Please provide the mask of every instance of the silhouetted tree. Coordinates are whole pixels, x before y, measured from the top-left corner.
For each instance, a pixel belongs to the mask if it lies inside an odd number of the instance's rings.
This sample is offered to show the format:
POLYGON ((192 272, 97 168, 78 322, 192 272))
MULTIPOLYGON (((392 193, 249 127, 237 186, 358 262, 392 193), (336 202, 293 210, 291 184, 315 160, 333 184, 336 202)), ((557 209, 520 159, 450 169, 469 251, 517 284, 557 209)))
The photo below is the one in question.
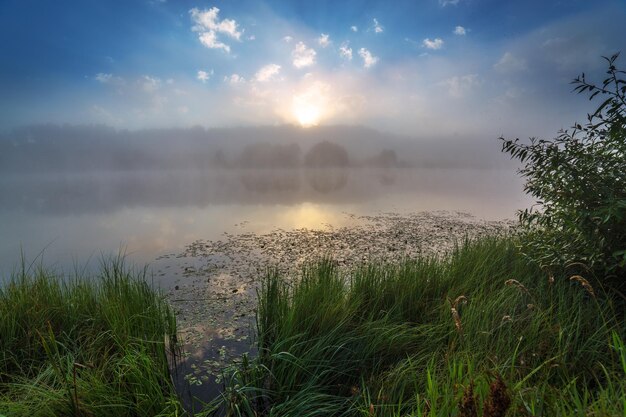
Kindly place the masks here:
POLYGON ((327 141, 323 141, 314 145, 305 155, 305 163, 307 167, 315 168, 324 167, 347 167, 349 163, 348 152, 344 147, 327 141))

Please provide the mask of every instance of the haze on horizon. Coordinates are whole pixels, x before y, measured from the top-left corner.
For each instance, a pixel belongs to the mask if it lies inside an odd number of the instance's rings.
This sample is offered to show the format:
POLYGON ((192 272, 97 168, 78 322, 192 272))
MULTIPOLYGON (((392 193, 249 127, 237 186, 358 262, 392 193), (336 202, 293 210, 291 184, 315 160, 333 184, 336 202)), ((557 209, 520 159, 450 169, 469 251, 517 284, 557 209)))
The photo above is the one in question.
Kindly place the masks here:
POLYGON ((204 126, 210 128, 292 124, 297 126, 360 125, 386 132, 415 137, 548 136, 582 118, 591 107, 586 100, 572 96, 570 80, 581 72, 601 78, 605 64, 601 58, 624 49, 626 5, 618 0, 501 2, 493 0, 441 0, 388 2, 357 0, 345 2, 321 1, 181 1, 165 0, 36 2, 20 0, 6 0, 0 6, 0 90, 0 133, 36 123, 103 124, 120 129, 135 129, 204 126))

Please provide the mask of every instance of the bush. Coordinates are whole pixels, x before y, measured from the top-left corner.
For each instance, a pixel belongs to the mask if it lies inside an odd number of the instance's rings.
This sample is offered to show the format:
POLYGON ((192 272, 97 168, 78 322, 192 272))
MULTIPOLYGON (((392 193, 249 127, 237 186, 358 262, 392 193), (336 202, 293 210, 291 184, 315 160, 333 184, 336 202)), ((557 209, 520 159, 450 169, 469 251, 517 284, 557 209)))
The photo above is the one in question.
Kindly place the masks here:
POLYGON ((626 89, 625 72, 616 68, 617 54, 605 59, 608 63, 607 78, 599 85, 588 82, 583 74, 572 81, 576 93, 588 93, 590 100, 599 95, 605 98, 598 108, 588 116, 585 125, 576 124, 568 130, 560 131, 555 139, 547 140, 531 139, 529 144, 520 143, 518 139, 512 140, 501 138, 503 145, 502 150, 525 165, 519 172, 526 179, 525 191, 537 198, 538 210, 530 208, 519 213, 523 236, 523 252, 541 266, 552 270, 565 268, 573 264, 584 264, 587 270, 595 272, 605 283, 623 288, 626 259, 626 89))

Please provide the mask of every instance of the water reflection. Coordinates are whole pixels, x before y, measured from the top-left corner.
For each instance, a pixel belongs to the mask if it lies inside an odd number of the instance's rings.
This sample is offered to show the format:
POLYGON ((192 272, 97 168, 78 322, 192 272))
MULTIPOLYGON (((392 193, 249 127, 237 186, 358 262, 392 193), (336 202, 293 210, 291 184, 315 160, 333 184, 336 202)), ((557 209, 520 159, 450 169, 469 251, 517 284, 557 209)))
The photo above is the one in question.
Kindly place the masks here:
POLYGON ((149 262, 161 254, 179 251, 192 241, 199 239, 217 239, 225 232, 265 233, 278 228, 290 229, 300 227, 319 228, 329 224, 339 227, 351 222, 344 213, 364 215, 393 211, 401 213, 438 210, 465 211, 486 219, 512 218, 516 209, 529 206, 530 202, 523 196, 521 181, 513 171, 405 169, 381 168, 376 169, 338 168, 295 169, 222 169, 198 171, 115 172, 74 174, 22 175, 13 174, 0 176, 0 272, 8 272, 19 259, 22 249, 30 259, 45 248, 46 258, 66 267, 99 255, 115 253, 124 247, 137 263, 149 262))
POLYGON ((342 190, 348 184, 349 170, 344 168, 332 168, 328 169, 315 169, 307 170, 306 173, 307 182, 312 188, 320 193, 326 194, 342 190))
POLYGON ((290 172, 267 170, 253 170, 246 171, 240 175, 240 179, 246 190, 253 193, 266 194, 294 193, 300 190, 301 184, 299 171, 295 170, 290 172))
MULTIPOLYGON (((513 172, 478 170, 431 170, 382 168, 376 169, 319 168, 315 169, 251 169, 245 170, 229 169, 198 171, 114 172, 82 174, 6 175, 0 179, 0 212, 37 213, 51 215, 76 215, 86 213, 112 213, 122 209, 146 207, 201 207, 225 205, 294 205, 306 202, 330 204, 366 204, 391 195, 403 198, 418 198, 427 195, 442 200, 469 202, 483 199, 506 202, 521 195, 519 181, 513 172)), ((466 204, 461 203, 457 209, 464 211, 466 204)))

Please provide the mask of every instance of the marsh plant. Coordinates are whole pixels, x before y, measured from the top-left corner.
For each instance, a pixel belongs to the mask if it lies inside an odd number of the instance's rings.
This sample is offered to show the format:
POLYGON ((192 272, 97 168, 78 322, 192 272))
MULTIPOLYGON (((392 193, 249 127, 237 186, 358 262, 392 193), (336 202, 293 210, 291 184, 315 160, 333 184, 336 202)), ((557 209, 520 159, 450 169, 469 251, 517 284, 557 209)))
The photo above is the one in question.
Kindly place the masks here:
POLYGON ((119 259, 103 261, 99 275, 91 277, 79 276, 65 277, 43 268, 29 268, 25 266, 0 288, 0 415, 13 416, 144 416, 177 415, 182 410, 171 381, 168 363, 168 351, 176 347, 176 325, 174 315, 165 301, 149 284, 144 271, 132 271, 119 259))
POLYGON ((326 259, 305 268, 296 282, 269 270, 259 294, 258 323, 259 357, 236 365, 227 371, 225 391, 213 406, 226 408, 231 415, 306 416, 486 416, 623 415, 625 408, 626 373, 625 328, 611 297, 598 288, 594 297, 580 284, 563 279, 550 280, 547 274, 520 254, 517 241, 511 238, 489 238, 462 244, 446 259, 420 258, 397 264, 373 262, 348 273, 341 273, 334 262, 326 259))

